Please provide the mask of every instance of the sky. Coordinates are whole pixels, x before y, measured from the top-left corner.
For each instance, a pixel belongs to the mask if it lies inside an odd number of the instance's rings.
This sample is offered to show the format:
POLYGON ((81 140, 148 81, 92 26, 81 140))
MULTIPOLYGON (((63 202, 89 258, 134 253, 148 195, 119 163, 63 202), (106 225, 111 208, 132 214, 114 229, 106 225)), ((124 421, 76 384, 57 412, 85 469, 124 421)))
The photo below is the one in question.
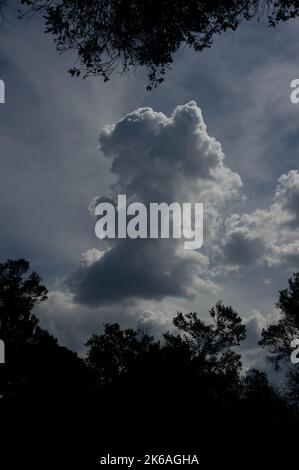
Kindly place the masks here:
POLYGON ((103 322, 119 322, 122 327, 142 325, 157 335, 171 327, 171 320, 177 312, 197 311, 204 320, 209 318, 209 310, 219 299, 236 309, 247 324, 248 337, 241 349, 248 367, 268 367, 263 354, 257 346, 260 330, 279 315, 275 308, 279 289, 285 288, 292 273, 299 269, 299 175, 298 168, 299 134, 299 107, 290 102, 290 82, 299 75, 297 42, 298 20, 292 20, 272 30, 262 22, 243 23, 238 31, 221 35, 210 49, 197 54, 186 48, 176 53, 172 70, 167 73, 165 82, 152 92, 146 91, 147 79, 145 70, 137 70, 126 75, 115 74, 107 84, 99 78, 74 79, 66 72, 75 59, 70 55, 59 56, 50 36, 44 34, 41 19, 27 17, 19 22, 15 17, 16 7, 12 1, 5 23, 0 26, 0 77, 6 85, 6 103, 0 105, 1 170, 0 175, 0 260, 22 257, 30 261, 32 269, 38 271, 49 291, 48 300, 40 306, 37 313, 43 326, 48 328, 65 345, 83 354, 83 344, 91 334, 101 331, 103 322), (115 198, 119 194, 126 194, 139 202, 162 201, 204 201, 205 227, 203 247, 199 250, 183 250, 178 241, 120 240, 105 243, 95 237, 93 207, 98 198, 115 198))

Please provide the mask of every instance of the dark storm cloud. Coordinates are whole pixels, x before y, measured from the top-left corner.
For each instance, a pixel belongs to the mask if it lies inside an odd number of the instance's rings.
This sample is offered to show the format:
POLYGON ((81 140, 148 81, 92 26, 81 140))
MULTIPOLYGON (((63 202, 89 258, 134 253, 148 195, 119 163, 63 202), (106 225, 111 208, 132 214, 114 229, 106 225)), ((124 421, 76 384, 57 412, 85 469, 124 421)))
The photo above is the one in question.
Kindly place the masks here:
POLYGON ((172 244, 168 240, 160 242, 158 247, 156 241, 138 239, 122 241, 96 261, 88 266, 82 266, 76 271, 67 277, 67 284, 75 294, 75 301, 89 305, 94 305, 115 302, 132 297, 160 299, 166 296, 187 296, 187 286, 192 284, 192 277, 194 270, 190 261, 186 263, 184 259, 178 259, 174 256, 172 244))

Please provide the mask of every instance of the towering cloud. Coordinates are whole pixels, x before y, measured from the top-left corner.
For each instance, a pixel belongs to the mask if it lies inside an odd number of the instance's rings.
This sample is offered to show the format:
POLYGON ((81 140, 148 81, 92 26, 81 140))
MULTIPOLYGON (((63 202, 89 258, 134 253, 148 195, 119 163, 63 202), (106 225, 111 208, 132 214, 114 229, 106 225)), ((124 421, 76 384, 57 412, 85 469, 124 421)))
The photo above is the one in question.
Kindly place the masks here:
POLYGON ((214 138, 209 136, 200 110, 194 101, 182 106, 178 106, 170 117, 149 108, 138 109, 127 115, 114 125, 106 126, 101 133, 99 139, 101 153, 111 160, 111 170, 115 177, 115 181, 108 196, 102 195, 94 199, 93 208, 98 201, 108 200, 116 202, 117 194, 126 194, 129 202, 137 201, 147 204, 151 202, 203 202, 205 218, 204 247, 199 251, 186 252, 182 240, 141 240, 119 239, 100 242, 95 239, 98 247, 84 255, 84 260, 79 269, 66 277, 65 283, 73 294, 76 302, 96 306, 133 298, 154 299, 161 299, 168 296, 192 297, 198 288, 208 282, 209 263, 208 248, 212 246, 218 236, 219 228, 222 222, 221 213, 225 204, 237 196, 242 185, 239 175, 231 171, 224 163, 224 155, 220 144, 214 138))

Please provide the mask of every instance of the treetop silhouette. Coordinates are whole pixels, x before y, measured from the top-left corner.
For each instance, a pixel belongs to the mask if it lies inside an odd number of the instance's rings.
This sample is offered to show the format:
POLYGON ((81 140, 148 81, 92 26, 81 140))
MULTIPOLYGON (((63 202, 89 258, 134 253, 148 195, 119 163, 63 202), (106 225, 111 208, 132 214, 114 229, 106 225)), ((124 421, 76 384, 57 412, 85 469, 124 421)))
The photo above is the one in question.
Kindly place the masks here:
MULTIPOLYGON (((175 52, 181 47, 185 45, 198 51, 211 47, 216 36, 227 30, 235 31, 243 20, 248 20, 254 17, 259 18, 266 15, 269 26, 275 26, 280 22, 298 16, 299 8, 298 0, 189 0, 185 2, 178 0, 100 0, 87 2, 83 0, 20 0, 21 4, 27 7, 20 17, 29 12, 43 14, 46 24, 46 32, 53 34, 57 49, 60 53, 72 51, 77 55, 76 65, 70 69, 70 73, 75 76, 100 75, 106 82, 117 68, 124 73, 142 65, 147 69, 149 78, 148 90, 155 87, 164 80, 166 70, 170 68, 175 52)), ((0 0, 0 9, 5 6, 6 0, 0 0)))
POLYGON ((289 280, 289 287, 279 292, 279 299, 275 306, 279 309, 280 317, 277 323, 269 324, 266 328, 262 330, 262 338, 259 344, 268 349, 271 354, 269 358, 276 368, 279 369, 281 362, 290 362, 290 357, 292 350, 291 345, 291 341, 296 338, 299 338, 299 273, 295 273, 289 280))
MULTIPOLYGON (((57 458, 57 448, 62 449, 69 463, 70 458, 98 459, 99 453, 131 451, 132 455, 152 449, 164 453, 167 447, 169 452, 200 450, 202 462, 221 464, 226 456, 230 462, 246 452, 249 440, 255 460, 258 451, 268 465, 271 460, 268 447, 279 449, 285 463, 296 436, 298 424, 299 383, 297 371, 288 376, 289 396, 296 406, 286 400, 285 395, 269 383, 266 372, 253 369, 243 373, 241 367, 241 356, 234 350, 246 337, 246 328, 237 312, 219 301, 210 311, 210 321, 205 321, 196 313, 178 313, 173 320, 173 329, 160 340, 156 339, 141 328, 122 328, 116 323, 104 324, 104 331, 89 338, 86 344, 86 360, 80 359, 77 354, 60 345, 51 334, 39 327, 37 318, 33 312, 35 306, 46 299, 47 292, 36 272, 29 274, 29 263, 21 259, 0 264, 0 338, 5 337, 7 347, 7 362, 0 367, 0 402, 1 422, 7 436, 9 427, 12 422, 13 439, 5 444, 1 440, 1 459, 4 451, 8 450, 10 462, 16 455, 10 448, 24 449, 19 454, 24 464, 24 454, 28 452, 30 463, 40 451, 44 459, 45 447, 57 458), (28 434, 28 422, 34 423, 33 430, 28 434), (8 421, 4 421, 4 410, 8 411, 8 421)), ((288 318, 291 325, 297 328, 298 285, 299 275, 295 274, 290 281, 289 288, 281 292, 278 303, 284 318, 288 318)), ((275 338, 264 336, 276 348, 275 338)), ((281 342, 278 335, 277 344, 279 354, 281 342)))
MULTIPOLYGON (((19 341, 26 342, 32 339, 38 327, 38 320, 32 310, 39 303, 47 299, 47 288, 41 284, 41 280, 39 276, 36 272, 27 273, 29 269, 29 262, 23 259, 17 260, 9 260, 4 263, 0 263, 0 328, 1 338, 5 341, 19 341)), ((40 330, 37 334, 41 335, 40 330)))

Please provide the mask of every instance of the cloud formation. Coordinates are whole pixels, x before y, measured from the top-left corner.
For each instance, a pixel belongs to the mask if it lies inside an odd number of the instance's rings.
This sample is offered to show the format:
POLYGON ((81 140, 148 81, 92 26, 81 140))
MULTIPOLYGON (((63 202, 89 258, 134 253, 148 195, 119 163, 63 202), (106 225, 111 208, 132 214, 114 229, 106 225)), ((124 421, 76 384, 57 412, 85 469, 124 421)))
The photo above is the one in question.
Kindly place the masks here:
POLYGON ((268 209, 256 210, 249 214, 238 215, 233 213, 226 221, 226 232, 223 249, 225 261, 233 265, 243 266, 253 264, 263 264, 270 266, 282 265, 291 269, 297 269, 299 262, 299 242, 298 237, 299 215, 299 172, 296 170, 291 170, 279 178, 273 201, 268 209))
POLYGON ((236 198, 242 185, 240 176, 229 169, 224 162, 224 156, 220 143, 208 135, 201 111, 193 101, 176 108, 170 117, 149 108, 138 109, 127 115, 114 125, 105 126, 99 137, 101 153, 111 161, 111 171, 115 177, 115 181, 108 196, 101 195, 95 199, 93 206, 98 202, 103 200, 116 201, 117 194, 126 194, 128 202, 137 201, 146 204, 153 202, 204 202, 204 250, 187 252, 183 248, 181 240, 120 239, 98 242, 100 247, 86 254, 79 269, 66 277, 65 283, 73 294, 75 302, 95 306, 117 302, 126 299, 161 299, 168 296, 176 296, 190 298, 208 282, 209 259, 207 251, 217 237, 222 221, 221 213, 226 204, 236 198))

